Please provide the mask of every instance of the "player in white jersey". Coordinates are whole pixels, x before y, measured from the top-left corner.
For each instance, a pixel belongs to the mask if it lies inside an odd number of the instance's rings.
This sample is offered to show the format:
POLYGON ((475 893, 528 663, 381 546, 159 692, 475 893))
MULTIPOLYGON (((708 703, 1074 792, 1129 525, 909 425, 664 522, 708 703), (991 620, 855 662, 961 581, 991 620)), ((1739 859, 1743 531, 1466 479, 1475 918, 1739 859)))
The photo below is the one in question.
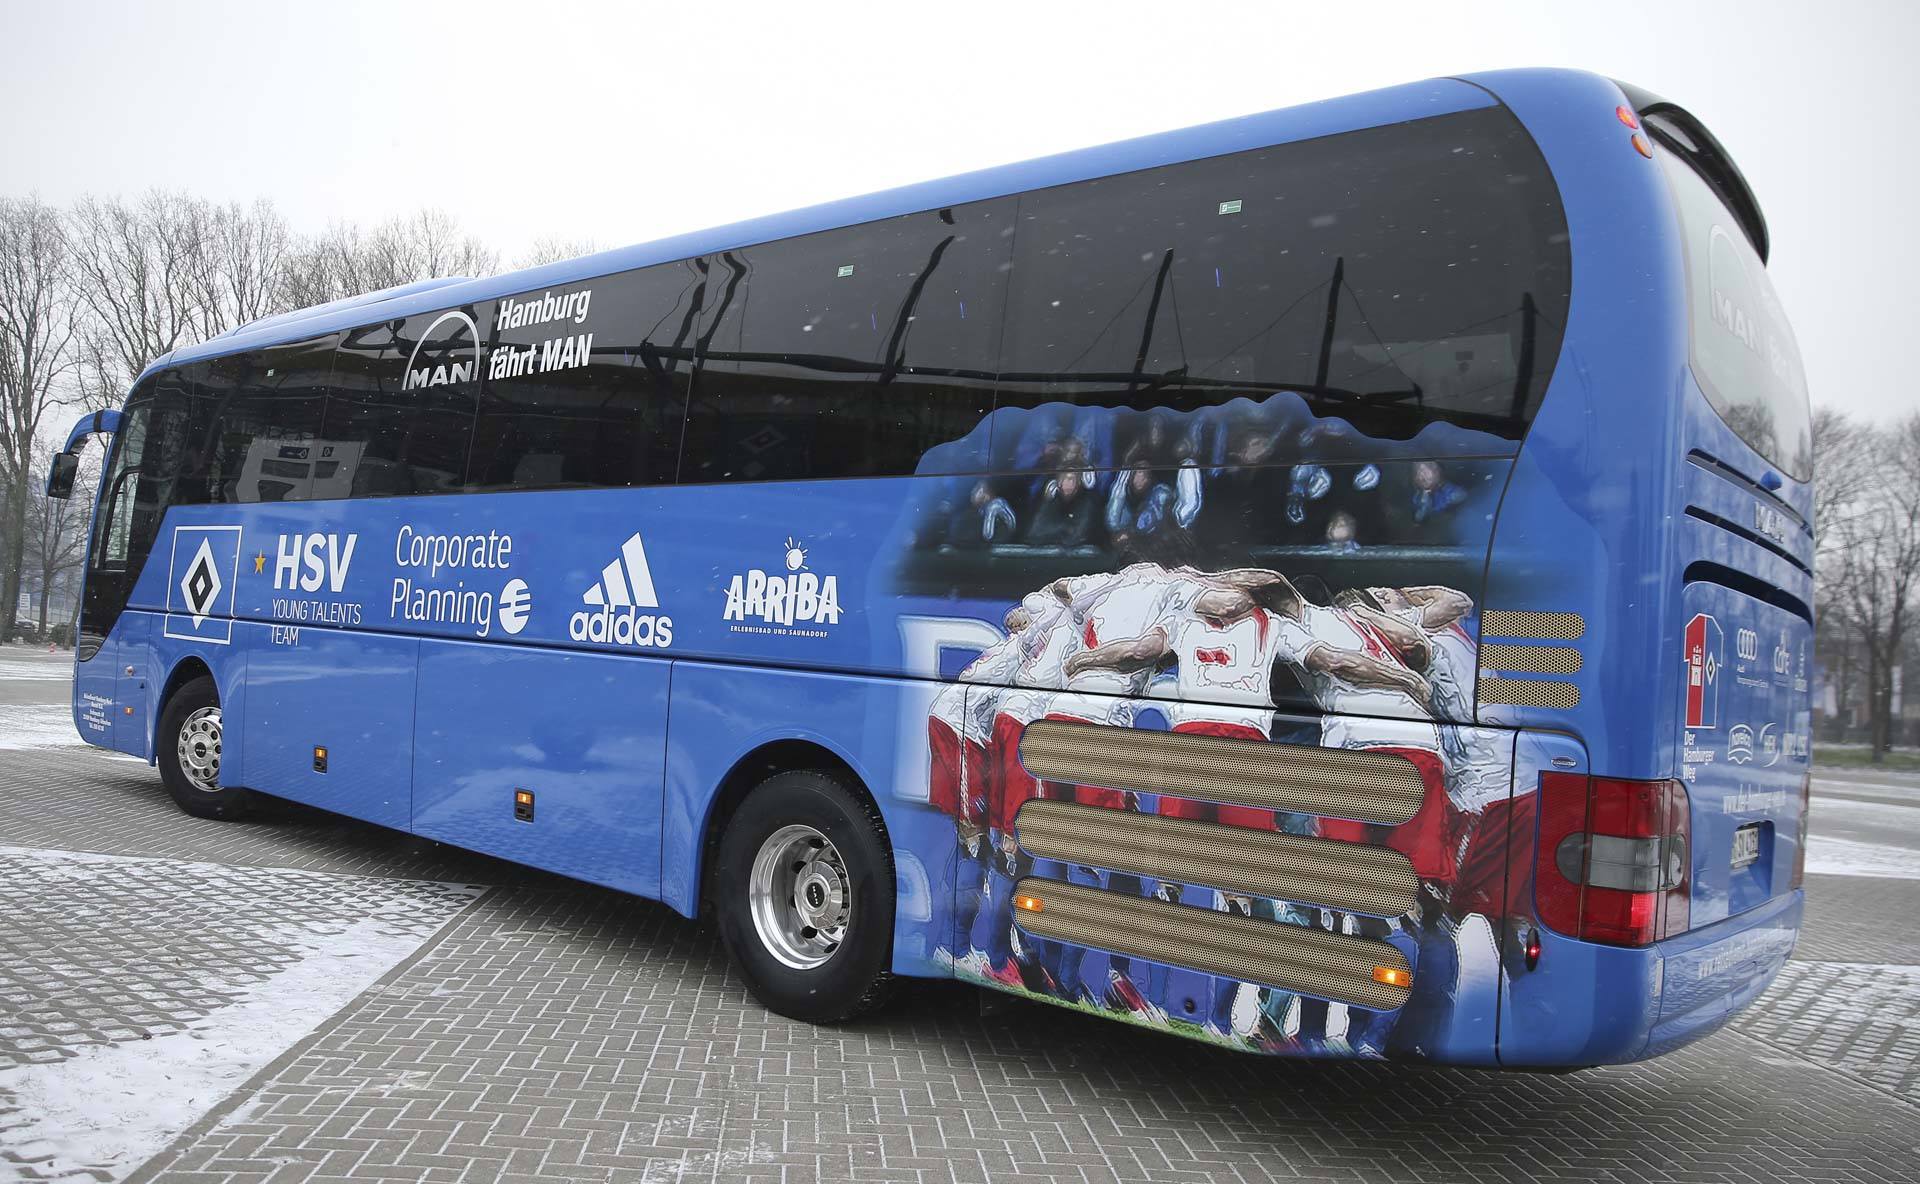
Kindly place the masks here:
POLYGON ((1433 687, 1436 714, 1450 722, 1442 726, 1450 807, 1445 840, 1456 864, 1438 902, 1439 916, 1424 915, 1419 930, 1418 1006, 1407 1009, 1416 1022, 1395 1027, 1393 1045, 1415 1052, 1425 1052, 1430 1041, 1446 1030, 1462 996, 1499 990, 1498 949, 1490 950, 1489 934, 1499 930, 1501 916, 1525 914, 1528 878, 1509 874, 1507 848, 1509 834, 1531 834, 1535 824, 1535 797, 1511 794, 1511 767, 1499 732, 1474 726, 1479 647, 1461 623, 1474 606, 1467 594, 1440 586, 1370 588, 1356 613, 1390 631, 1380 616, 1421 633, 1429 655, 1425 673, 1433 687))
MULTIPOLYGON (((1060 669, 1063 693, 1051 697, 1045 719, 1125 728, 1134 725, 1135 697, 1144 691, 1151 669, 1120 670, 1104 663, 1082 664, 1079 658, 1111 636, 1135 637, 1170 614, 1179 614, 1216 587, 1191 569, 1172 569, 1140 562, 1102 581, 1091 576, 1075 583, 1057 582, 1053 589, 1068 605, 1068 621, 1059 628, 1075 635, 1051 651, 1063 656, 1060 669)), ((1120 1005, 1135 1011, 1153 1010, 1133 979, 1132 960, 1116 955, 1088 958, 1084 948, 1068 947, 1047 967, 1069 999, 1084 996, 1095 1002, 1117 999, 1120 1005)), ((1132 795, 1110 787, 1048 781, 1041 789, 1042 795, 1109 809, 1136 809, 1132 795)), ((1075 866, 1064 870, 1068 880, 1126 894, 1151 895, 1154 885, 1136 875, 1075 866)))
POLYGON ((1366 590, 1373 603, 1362 602, 1362 616, 1372 620, 1377 609, 1380 616, 1420 630, 1430 654, 1425 670, 1433 691, 1434 704, 1441 718, 1462 722, 1472 720, 1477 663, 1477 645, 1459 623, 1472 608, 1472 599, 1458 590, 1437 586, 1403 588, 1375 587, 1366 590))
POLYGON ((1025 767, 1019 756, 1019 739, 1027 724, 1041 717, 1064 685, 1063 663, 1078 641, 1069 602, 1076 586, 1075 581, 1058 581, 1046 591, 1029 595, 1021 606, 1029 611, 1028 625, 1018 634, 1017 660, 1005 687, 995 694, 987 742, 987 788, 984 798, 984 819, 988 833, 987 899, 980 918, 987 976, 1012 985, 1023 985, 1043 973, 1030 958, 1024 965, 1015 962, 1010 906, 1011 888, 1023 869, 1014 836, 1014 820, 1021 805, 1042 792, 1041 784, 1025 767))
MULTIPOLYGON (((1120 589, 1109 595, 1129 598, 1103 617, 1097 610, 1089 617, 1099 640, 1069 660, 1070 685, 1111 686, 1130 694, 1141 694, 1156 667, 1167 658, 1174 659, 1177 700, 1163 706, 1172 731, 1266 741, 1271 722, 1272 617, 1248 591, 1281 580, 1277 574, 1257 569, 1243 569, 1208 577, 1183 572, 1166 581, 1165 591, 1120 589)), ((1274 811, 1162 795, 1157 809, 1161 815, 1276 830, 1274 811)), ((1232 1029, 1231 1011, 1241 984, 1212 979, 1192 987, 1209 1001, 1203 1024, 1222 1036, 1232 1029)), ((1176 994, 1191 999, 1184 981, 1192 972, 1156 970, 1146 994, 1164 1012, 1176 994)), ((1251 898, 1207 891, 1187 903, 1250 915, 1256 910, 1251 898)), ((1172 903, 1187 896, 1180 884, 1163 884, 1157 894, 1172 903)))
MULTIPOLYGON (((1089 662, 1084 655, 1111 655, 1101 648, 1114 639, 1129 641, 1165 628, 1165 622, 1185 618, 1195 605, 1221 593, 1220 587, 1192 569, 1166 569, 1153 564, 1135 564, 1075 607, 1079 623, 1078 645, 1064 665, 1065 689, 1074 695, 1056 700, 1048 717, 1131 728, 1140 696, 1145 693, 1153 672, 1151 665, 1128 665, 1097 658, 1089 662)), ((1112 789, 1082 785, 1073 787, 1073 797, 1082 804, 1126 809, 1127 795, 1112 789)))
POLYGON ((1030 627, 1034 611, 1045 606, 1042 598, 1034 597, 1008 612, 1003 622, 1008 634, 979 654, 959 675, 959 681, 941 690, 930 707, 928 721, 930 764, 929 803, 954 819, 958 852, 956 873, 958 913, 955 919, 955 957, 965 962, 992 853, 987 838, 987 804, 990 784, 988 747, 997 698, 1017 670, 1022 653, 1021 634, 1030 627))
MULTIPOLYGON (((1511 791, 1511 771, 1497 732, 1473 726, 1478 662, 1477 644, 1460 622, 1472 608, 1472 599, 1454 589, 1428 586, 1403 588, 1370 588, 1368 592, 1385 614, 1424 631, 1432 654, 1427 674, 1434 687, 1435 704, 1443 716, 1460 724, 1442 731, 1448 742, 1448 791, 1453 809, 1447 832, 1458 862, 1446 901, 1449 914, 1456 920, 1474 911, 1494 916, 1516 911, 1505 866, 1505 838, 1510 828, 1521 821, 1511 791)), ((1522 811, 1532 808, 1529 802, 1517 804, 1522 811)))

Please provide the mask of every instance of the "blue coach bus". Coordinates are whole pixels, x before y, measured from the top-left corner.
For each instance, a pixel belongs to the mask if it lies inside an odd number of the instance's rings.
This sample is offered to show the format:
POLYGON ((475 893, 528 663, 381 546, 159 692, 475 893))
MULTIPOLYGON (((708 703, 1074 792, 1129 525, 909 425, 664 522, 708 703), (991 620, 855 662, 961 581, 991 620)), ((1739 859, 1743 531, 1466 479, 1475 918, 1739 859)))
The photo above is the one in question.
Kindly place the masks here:
POLYGON ((775 1012, 830 1023, 875 1006, 897 976, 953 976, 1257 1052, 1573 1067, 1649 1057, 1713 1030, 1761 992, 1792 951, 1801 915, 1810 711, 1811 483, 1808 399, 1793 337, 1766 276, 1767 225, 1736 165, 1699 120, 1667 101, 1589 74, 1523 70, 1425 82, 1012 165, 488 279, 433 281, 267 319, 155 361, 119 410, 77 424, 49 485, 64 494, 88 434, 110 436, 88 556, 73 709, 86 741, 153 760, 183 810, 234 819, 256 794, 294 800, 711 915, 752 992, 775 1012))

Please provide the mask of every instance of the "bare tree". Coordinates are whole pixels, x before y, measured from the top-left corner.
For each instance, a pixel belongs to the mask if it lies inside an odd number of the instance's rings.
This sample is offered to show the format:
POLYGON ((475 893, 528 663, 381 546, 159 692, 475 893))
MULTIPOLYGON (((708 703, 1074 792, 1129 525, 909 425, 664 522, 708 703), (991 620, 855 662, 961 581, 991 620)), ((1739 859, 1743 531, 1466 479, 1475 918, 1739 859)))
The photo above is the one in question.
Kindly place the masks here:
POLYGON ((134 200, 82 198, 68 218, 68 236, 84 302, 100 351, 117 363, 126 379, 136 377, 151 360, 208 335, 201 275, 201 243, 207 221, 202 204, 182 193, 154 190, 134 200))
POLYGON ((394 219, 368 232, 352 224, 336 224, 320 236, 302 243, 289 255, 282 282, 282 303, 287 307, 305 307, 431 278, 488 275, 498 270, 498 255, 473 236, 462 234, 449 215, 427 209, 411 217, 394 219))
POLYGON ((72 363, 73 295, 66 245, 58 212, 35 198, 0 198, 0 483, 6 494, 0 514, 0 641, 10 637, 15 627, 21 583, 29 487, 35 475, 35 442, 47 413, 60 398, 59 382, 72 363))
POLYGON ((1920 591, 1920 413, 1912 413, 1886 428, 1874 429, 1829 420, 1826 448, 1816 454, 1820 482, 1835 481, 1837 492, 1819 494, 1825 516, 1817 524, 1823 611, 1837 615, 1857 642, 1866 666, 1865 685, 1872 759, 1878 763, 1893 739, 1892 702, 1895 672, 1904 657, 1916 596, 1920 591))
POLYGON ((592 238, 568 239, 558 236, 547 236, 536 240, 529 249, 514 260, 512 265, 514 269, 530 268, 594 253, 601 249, 592 238))
MULTIPOLYGON (((69 576, 78 570, 84 558, 91 500, 88 492, 97 478, 99 449, 85 455, 92 460, 84 479, 77 482, 72 499, 49 498, 37 486, 29 485, 29 502, 25 525, 25 568, 36 577, 38 593, 38 632, 44 637, 47 629, 49 604, 59 584, 71 582, 69 576)), ((43 472, 50 466, 54 448, 50 443, 36 449, 35 472, 43 472)))
POLYGON ((297 307, 285 302, 283 275, 294 242, 286 222, 269 200, 259 198, 249 208, 233 203, 224 206, 204 205, 198 210, 199 230, 192 258, 202 336, 210 337, 234 327, 297 307))

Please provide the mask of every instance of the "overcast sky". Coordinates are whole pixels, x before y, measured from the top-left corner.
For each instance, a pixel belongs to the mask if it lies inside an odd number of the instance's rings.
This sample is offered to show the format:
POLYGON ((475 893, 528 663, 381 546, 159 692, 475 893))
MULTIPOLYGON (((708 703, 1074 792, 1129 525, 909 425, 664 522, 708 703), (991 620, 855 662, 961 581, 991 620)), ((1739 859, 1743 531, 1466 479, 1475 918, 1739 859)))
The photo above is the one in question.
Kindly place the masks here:
POLYGON ((0 191, 65 203, 78 195, 174 186, 219 199, 272 198, 300 231, 440 207, 510 259, 540 237, 589 238, 610 247, 998 163, 1431 76, 1511 66, 1575 66, 1635 82, 1693 109, 1732 151, 1759 195, 1773 232, 1772 273, 1798 332, 1815 401, 1882 418, 1920 405, 1911 382, 1872 358, 1910 352, 1920 248, 1915 216, 1920 2, 1692 3, 1680 0, 1497 4, 1047 3, 1043 0, 869 4, 463 2, 318 4, 0 0, 0 36, 11 51, 0 84, 0 191))

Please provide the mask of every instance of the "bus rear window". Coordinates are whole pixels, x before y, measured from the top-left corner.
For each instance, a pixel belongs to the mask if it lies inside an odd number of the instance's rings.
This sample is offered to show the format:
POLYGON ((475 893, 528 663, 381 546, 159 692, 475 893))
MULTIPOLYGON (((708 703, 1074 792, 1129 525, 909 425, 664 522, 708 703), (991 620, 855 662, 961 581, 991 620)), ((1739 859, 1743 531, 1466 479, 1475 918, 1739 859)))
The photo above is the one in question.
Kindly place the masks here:
POLYGON ((1695 170, 1662 143, 1655 151, 1673 189, 1680 217, 1689 287, 1690 354, 1693 371, 1709 402, 1736 433, 1767 460, 1798 481, 1811 476, 1810 410, 1805 379, 1797 344, 1763 263, 1737 220, 1695 170))

